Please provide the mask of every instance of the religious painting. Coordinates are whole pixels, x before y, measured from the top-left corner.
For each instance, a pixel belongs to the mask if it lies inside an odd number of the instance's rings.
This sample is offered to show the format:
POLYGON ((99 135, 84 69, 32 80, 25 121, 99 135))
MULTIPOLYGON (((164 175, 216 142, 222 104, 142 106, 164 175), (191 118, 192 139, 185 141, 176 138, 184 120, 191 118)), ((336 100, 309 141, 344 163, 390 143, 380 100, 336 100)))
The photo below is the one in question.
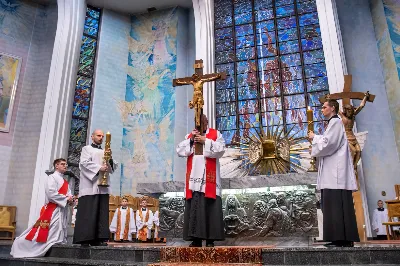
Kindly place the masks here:
POLYGON ((384 0, 383 2, 384 6, 384 10, 388 26, 389 33, 392 45, 394 57, 397 69, 399 80, 400 78, 400 6, 398 1, 396 0, 384 0))
POLYGON ((13 108, 20 70, 22 59, 19 57, 14 56, 4 53, 0 53, 0 131, 5 132, 9 132, 13 108))

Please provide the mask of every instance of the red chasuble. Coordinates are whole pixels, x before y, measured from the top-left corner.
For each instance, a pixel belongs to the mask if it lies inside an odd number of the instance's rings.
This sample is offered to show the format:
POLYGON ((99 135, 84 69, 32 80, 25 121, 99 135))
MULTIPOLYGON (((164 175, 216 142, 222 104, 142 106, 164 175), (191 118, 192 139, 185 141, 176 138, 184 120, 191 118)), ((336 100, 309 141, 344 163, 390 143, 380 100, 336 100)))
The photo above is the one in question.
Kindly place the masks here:
MULTIPOLYGON (((205 175, 206 173, 205 196, 207 198, 211 198, 216 199, 216 172, 217 158, 206 158, 206 170, 205 175)), ((189 181, 191 172, 194 153, 193 153, 188 157, 187 161, 186 184, 186 199, 192 199, 192 190, 189 189, 189 181)), ((208 134, 206 134, 206 138, 211 140, 216 141, 218 132, 217 130, 209 128, 208 134)), ((188 139, 192 138, 192 134, 189 134, 188 139)))
MULTIPOLYGON (((53 203, 54 202, 49 202, 41 208, 40 216, 33 227, 28 234, 25 239, 32 241, 38 230, 39 230, 38 237, 37 235, 36 242, 43 243, 47 242, 51 220, 53 213, 57 207, 57 204, 53 203)), ((68 183, 65 179, 64 182, 60 189, 58 191, 59 194, 66 195, 68 191, 68 183)))

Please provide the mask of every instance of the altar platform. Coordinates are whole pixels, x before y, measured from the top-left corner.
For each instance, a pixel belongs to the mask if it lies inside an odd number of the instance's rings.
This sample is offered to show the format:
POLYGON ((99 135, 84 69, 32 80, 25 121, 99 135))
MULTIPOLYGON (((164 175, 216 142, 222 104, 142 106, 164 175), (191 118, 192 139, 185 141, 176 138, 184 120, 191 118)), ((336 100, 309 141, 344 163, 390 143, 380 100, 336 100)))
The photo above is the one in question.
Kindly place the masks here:
POLYGON ((225 266, 236 265, 326 265, 400 265, 400 241, 378 242, 370 241, 366 243, 357 243, 354 248, 325 248, 320 242, 305 246, 302 242, 297 247, 293 241, 291 247, 288 242, 283 241, 274 245, 265 246, 219 246, 212 248, 189 248, 185 246, 167 246, 163 244, 145 244, 129 243, 117 244, 111 243, 106 247, 92 247, 88 248, 72 245, 58 245, 53 247, 44 258, 14 259, 9 254, 12 244, 4 242, 0 242, 0 265, 24 266, 61 265, 86 265, 113 266, 120 265, 141 266, 145 265, 156 266, 183 265, 221 265, 225 266))

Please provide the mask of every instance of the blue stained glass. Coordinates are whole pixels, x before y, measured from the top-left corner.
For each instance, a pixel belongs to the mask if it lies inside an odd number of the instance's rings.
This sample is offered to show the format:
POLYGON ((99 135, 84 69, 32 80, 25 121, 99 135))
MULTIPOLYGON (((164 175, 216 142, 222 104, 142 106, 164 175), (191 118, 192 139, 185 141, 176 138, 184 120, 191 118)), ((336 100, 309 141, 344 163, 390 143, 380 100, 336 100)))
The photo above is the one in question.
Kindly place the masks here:
POLYGON ((256 71, 256 67, 255 60, 249 60, 247 61, 243 61, 237 62, 237 73, 243 73, 252 72, 256 71))
POLYGON ((287 124, 298 123, 307 123, 306 110, 307 109, 304 108, 300 109, 296 109, 286 110, 285 112, 286 122, 287 124))
POLYGON ((264 57, 277 55, 277 51, 276 44, 269 44, 267 45, 257 46, 258 56, 258 58, 260 58, 264 57))
POLYGON ((322 49, 321 50, 317 50, 313 51, 305 52, 303 54, 304 63, 307 64, 312 64, 317 63, 324 62, 325 58, 324 57, 324 53, 322 49))
POLYGON ((285 109, 300 108, 304 107, 306 106, 304 94, 298 94, 300 95, 295 95, 285 96, 284 99, 284 105, 285 109))
POLYGON ((244 36, 238 37, 236 39, 236 49, 250 46, 254 46, 254 36, 252 35, 246 35, 248 36, 244 36))
POLYGON ((281 99, 280 97, 274 97, 272 98, 265 98, 261 100, 261 111, 264 112, 270 112, 278 110, 282 110, 282 106, 281 99))
POLYGON ((232 26, 232 16, 227 16, 223 17, 220 17, 215 19, 215 28, 221 28, 225 27, 232 26))
POLYGON ((317 24, 319 23, 318 17, 318 13, 316 12, 314 13, 305 14, 300 16, 299 17, 299 21, 300 27, 308 25, 317 24))
POLYGON ((329 89, 328 81, 327 77, 320 77, 318 78, 311 78, 306 80, 307 86, 307 91, 310 92, 316 91, 327 90, 329 89))
POLYGON ((215 11, 215 17, 219 17, 232 16, 232 5, 226 4, 224 5, 218 6, 214 9, 215 11))
POLYGON ((229 76, 224 80, 217 80, 216 83, 216 89, 221 89, 234 88, 235 84, 235 80, 234 80, 233 76, 229 76))
POLYGON ((303 123, 299 124, 289 124, 286 126, 286 130, 288 131, 291 130, 288 136, 290 137, 297 138, 303 138, 307 136, 307 123, 303 123))
POLYGON ((274 1, 277 2, 274 4, 278 7, 279 6, 287 5, 293 3, 293 0, 278 0, 274 1))
POLYGON ((256 85, 257 81, 256 78, 256 74, 253 72, 248 72, 250 73, 238 74, 237 76, 237 80, 238 86, 256 85))
POLYGON ((319 107, 314 107, 310 108, 313 110, 313 120, 316 121, 320 121, 325 120, 325 118, 322 113, 322 109, 319 107))
POLYGON ((278 19, 277 21, 278 25, 278 29, 280 29, 291 28, 296 27, 296 17, 285 17, 287 18, 278 19))
POLYGON ((252 20, 252 13, 242 13, 238 14, 235 14, 235 25, 245 24, 246 23, 250 23, 252 20))
POLYGON ((261 84, 260 87, 261 98, 262 97, 268 97, 279 96, 281 91, 280 92, 280 88, 279 83, 274 83, 270 82, 272 83, 261 84))
POLYGON ((288 68, 283 68, 282 71, 282 80, 284 81, 300 79, 302 78, 302 71, 301 67, 290 67, 288 68))
POLYGON ((239 101, 239 113, 242 114, 254 113, 258 113, 259 111, 258 101, 256 100, 247 100, 245 101, 239 101))
POLYGON ((312 12, 316 12, 317 11, 317 7, 315 1, 313 0, 312 1, 301 3, 297 3, 298 11, 299 14, 312 12))
POLYGON ((88 118, 89 116, 89 108, 92 80, 88 78, 80 76, 79 75, 76 84, 74 99, 73 106, 73 116, 75 117, 84 118, 88 118))
POLYGON ((258 10, 262 9, 271 8, 273 5, 273 0, 256 0, 254 1, 255 9, 258 10))
POLYGON ((217 125, 219 130, 228 130, 235 129, 237 128, 236 123, 236 116, 230 116, 226 117, 217 117, 216 120, 217 125))
POLYGON ((225 141, 225 143, 226 145, 235 144, 235 141, 239 141, 238 136, 236 136, 236 130, 232 130, 228 131, 221 131, 221 133, 225 141))
POLYGON ((224 72, 228 75, 233 75, 234 73, 234 63, 228 63, 230 64, 216 65, 216 71, 219 72, 224 72))
POLYGON ((293 3, 292 5, 283 6, 279 7, 276 8, 276 15, 279 19, 279 17, 293 16, 295 12, 293 3))
POLYGON ((282 119, 282 111, 275 111, 273 112, 269 112, 263 113, 261 114, 262 118, 263 126, 269 126, 274 125, 283 124, 282 119))
POLYGON ((236 100, 235 93, 235 89, 224 89, 220 90, 216 90, 216 101, 217 103, 233 101, 236 100))
POLYGON ((217 52, 220 51, 228 50, 232 49, 233 45, 233 39, 228 38, 226 39, 216 39, 215 42, 215 49, 217 52))
POLYGON ((321 106, 321 104, 319 100, 319 98, 325 95, 330 92, 324 91, 320 92, 318 92, 310 93, 308 94, 309 106, 321 106))
POLYGON ((84 33, 94 37, 96 37, 98 33, 99 25, 99 21, 90 17, 87 17, 85 21, 84 29, 84 33))
POLYGON ((292 94, 303 93, 304 91, 304 85, 302 80, 294 80, 296 81, 291 81, 283 82, 283 91, 285 95, 292 94))
POLYGON ((234 51, 224 51, 220 52, 216 52, 215 58, 216 64, 232 62, 236 61, 235 60, 235 56, 233 52, 234 51))
POLYGON ((322 41, 321 37, 313 37, 309 39, 302 39, 301 41, 302 45, 302 49, 305 51, 318 49, 322 48, 322 41))
POLYGON ((246 114, 244 115, 240 115, 239 118, 239 128, 244 128, 259 127, 259 114, 246 114))
POLYGON ((328 124, 328 123, 324 121, 325 122, 314 122, 314 130, 315 134, 322 135, 324 132, 328 124))
POLYGON ((253 59, 255 56, 255 48, 253 47, 248 47, 250 48, 237 49, 236 52, 236 59, 238 60, 242 60, 253 59))
POLYGON ((297 40, 293 40, 295 41, 290 41, 282 43, 279 44, 280 52, 282 54, 294 53, 299 51, 299 45, 297 40))
POLYGON ((253 136, 258 136, 257 132, 261 132, 260 131, 257 127, 251 127, 253 128, 248 128, 240 129, 240 138, 242 142, 246 142, 250 138, 253 136))
POLYGON ((235 30, 237 38, 239 36, 241 36, 253 34, 253 26, 251 24, 247 24, 245 25, 235 26, 235 30))
POLYGON ((273 9, 268 9, 266 10, 259 10, 255 12, 255 21, 261 21, 265 20, 272 19, 274 18, 273 9))
POLYGON ((309 39, 315 36, 319 36, 321 35, 320 28, 318 24, 313 24, 315 25, 310 25, 303 27, 300 28, 301 36, 302 39, 309 39))
POLYGON ((77 119, 73 118, 71 121, 70 137, 70 141, 86 142, 84 141, 86 141, 88 122, 85 120, 77 119))
POLYGON ((274 22, 273 20, 270 20, 266 21, 260 22, 256 24, 256 31, 259 35, 262 32, 273 32, 275 28, 274 22))
POLYGON ((262 33, 257 33, 257 43, 258 45, 269 44, 275 44, 276 40, 276 38, 274 32, 264 32, 262 33))
POLYGON ((225 28, 223 29, 219 29, 215 31, 216 40, 217 39, 232 38, 233 36, 233 29, 231 28, 225 28))
POLYGON ((239 100, 256 99, 258 95, 257 87, 253 86, 246 86, 244 87, 239 87, 238 90, 238 96, 239 100))
POLYGON ((279 30, 278 33, 279 42, 292 40, 297 39, 297 28, 291 28, 289 29, 279 30))
POLYGON ((258 72, 260 73, 260 77, 259 77, 261 85, 262 84, 270 84, 274 82, 279 82, 280 80, 279 73, 279 69, 273 69, 275 70, 270 70, 262 72, 258 72))
POLYGON ((224 116, 235 115, 236 113, 236 104, 235 102, 232 102, 228 103, 220 103, 216 104, 216 112, 217 116, 224 116))
POLYGON ((317 63, 319 64, 307 65, 305 67, 305 72, 306 78, 314 77, 319 76, 319 77, 326 76, 327 74, 326 70, 325 63, 317 63))
POLYGON ((270 57, 268 58, 263 58, 258 60, 259 66, 259 71, 263 71, 272 69, 276 69, 279 68, 278 58, 276 57, 270 57))
POLYGON ((299 52, 294 54, 290 54, 281 56, 280 58, 282 67, 287 67, 301 65, 301 60, 299 52))
POLYGON ((252 5, 251 1, 247 0, 241 0, 239 1, 235 1, 234 5, 235 13, 235 14, 246 13, 251 12, 252 10, 252 5))
POLYGON ((95 10, 91 8, 87 7, 87 12, 85 13, 89 16, 93 17, 95 19, 99 19, 100 15, 100 11, 95 10))

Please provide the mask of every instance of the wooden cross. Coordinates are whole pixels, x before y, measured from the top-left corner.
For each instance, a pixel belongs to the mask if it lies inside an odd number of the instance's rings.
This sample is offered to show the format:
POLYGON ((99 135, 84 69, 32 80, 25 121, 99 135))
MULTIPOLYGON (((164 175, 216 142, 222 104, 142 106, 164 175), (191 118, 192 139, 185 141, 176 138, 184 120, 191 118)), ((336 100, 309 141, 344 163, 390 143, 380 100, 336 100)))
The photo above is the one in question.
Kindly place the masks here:
MULTIPOLYGON (((345 75, 344 78, 344 85, 343 92, 336 93, 332 94, 328 94, 321 97, 319 99, 320 102, 323 103, 330 99, 337 100, 342 99, 342 104, 343 106, 348 105, 350 105, 350 100, 352 99, 356 99, 363 100, 365 96, 365 93, 361 92, 351 92, 352 80, 352 76, 350 75, 345 75)), ((369 102, 373 102, 375 98, 375 95, 370 94, 367 100, 369 102)))
MULTIPOLYGON (((203 61, 202 59, 196 60, 194 65, 195 73, 190 77, 181 78, 173 79, 173 86, 192 85, 194 90, 193 97, 192 101, 189 102, 189 109, 195 109, 195 127, 202 135, 204 131, 204 125, 202 125, 202 121, 201 117, 203 113, 204 100, 203 93, 203 83, 208 82, 214 81, 218 79, 226 79, 226 73, 222 72, 222 73, 203 74, 203 61)), ((199 143, 196 143, 195 148, 195 155, 203 155, 203 145, 199 143)))

